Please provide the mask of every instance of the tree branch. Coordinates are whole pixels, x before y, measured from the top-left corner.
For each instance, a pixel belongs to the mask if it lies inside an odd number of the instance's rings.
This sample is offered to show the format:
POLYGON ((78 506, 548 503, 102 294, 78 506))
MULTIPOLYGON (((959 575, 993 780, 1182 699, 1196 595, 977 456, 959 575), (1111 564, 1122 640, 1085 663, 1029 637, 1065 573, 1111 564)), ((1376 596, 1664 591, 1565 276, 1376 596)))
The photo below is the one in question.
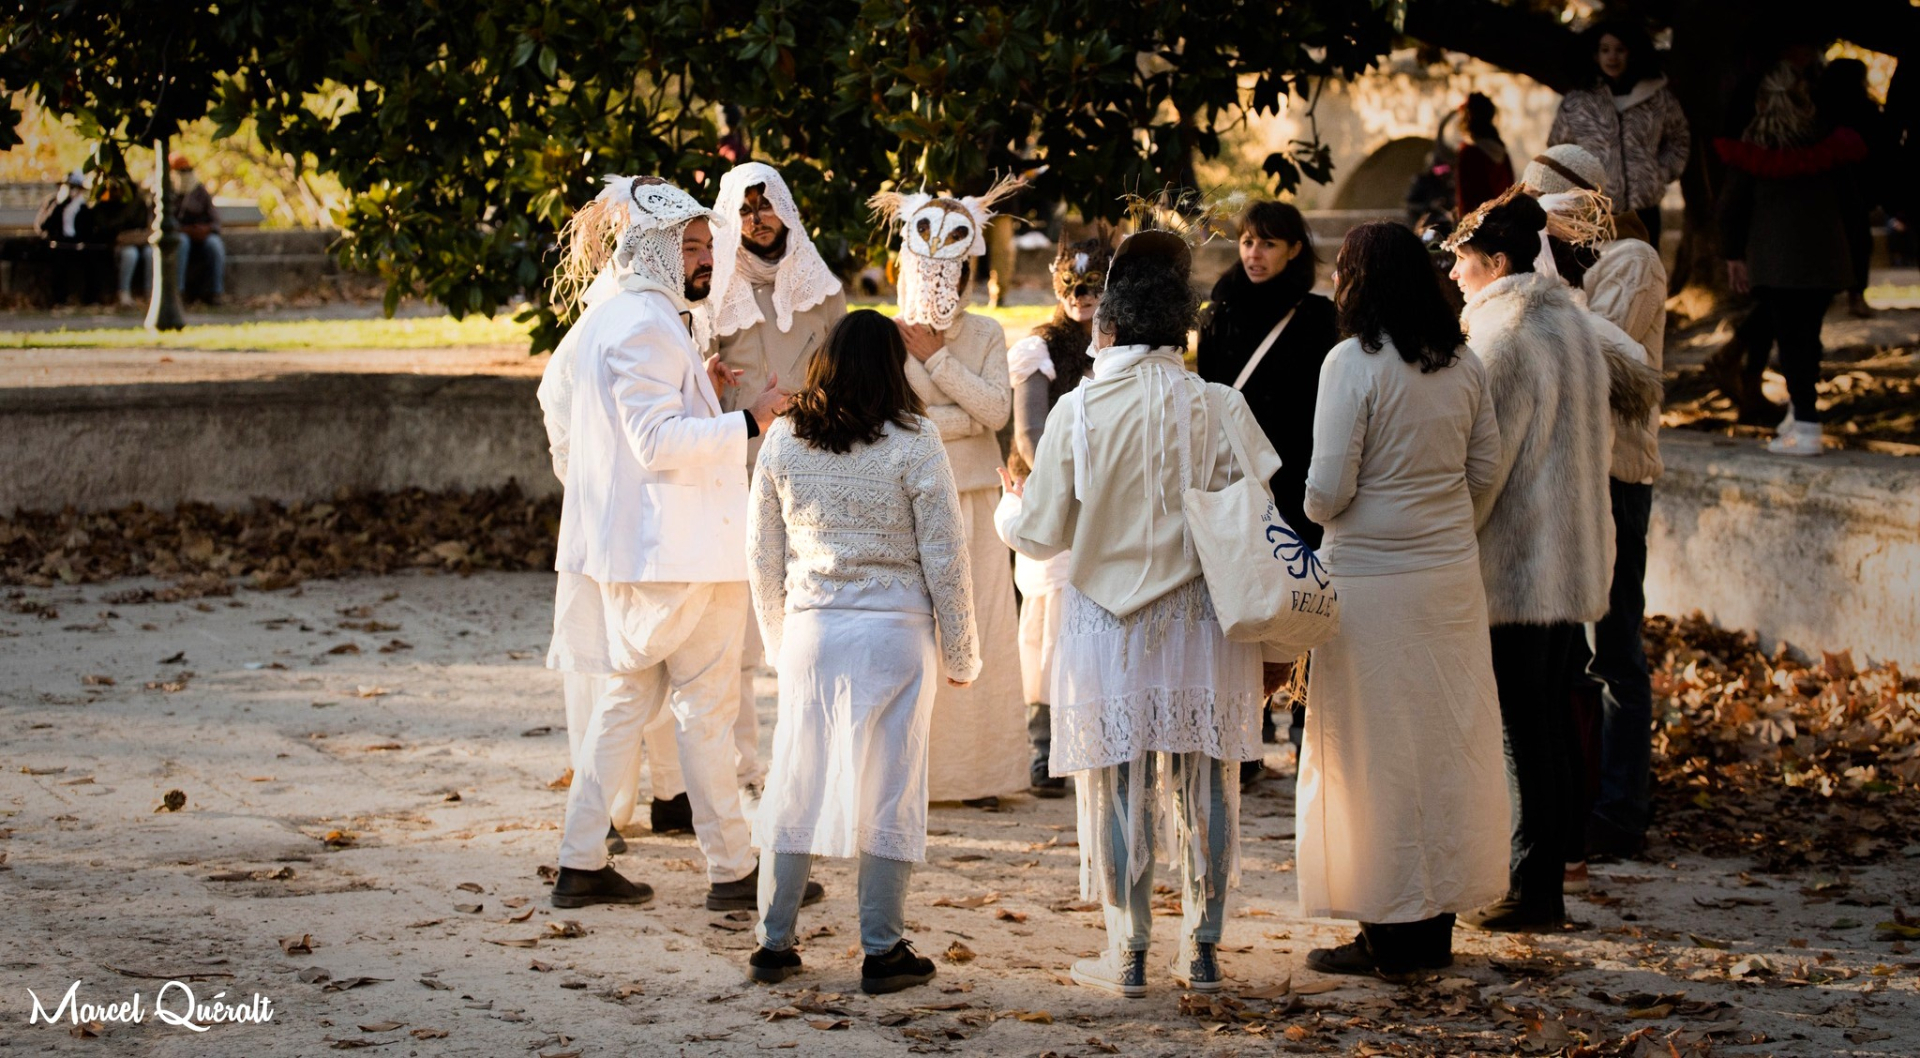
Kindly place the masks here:
POLYGON ((1511 71, 1526 75, 1560 92, 1580 86, 1585 65, 1568 61, 1575 46, 1575 35, 1556 19, 1516 6, 1511 7, 1488 0, 1410 0, 1403 31, 1410 37, 1447 49, 1463 52, 1511 71))

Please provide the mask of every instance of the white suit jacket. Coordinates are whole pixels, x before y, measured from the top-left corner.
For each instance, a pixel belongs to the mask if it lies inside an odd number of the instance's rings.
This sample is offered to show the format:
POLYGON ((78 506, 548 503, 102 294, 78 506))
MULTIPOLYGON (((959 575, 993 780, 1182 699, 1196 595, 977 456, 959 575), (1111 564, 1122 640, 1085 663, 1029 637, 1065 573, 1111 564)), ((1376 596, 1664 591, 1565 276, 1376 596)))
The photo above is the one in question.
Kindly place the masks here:
POLYGON ((684 323, 663 293, 624 289, 584 313, 577 325, 565 483, 556 570, 584 575, 602 584, 625 582, 722 582, 746 580, 747 428, 743 414, 723 412, 684 323))

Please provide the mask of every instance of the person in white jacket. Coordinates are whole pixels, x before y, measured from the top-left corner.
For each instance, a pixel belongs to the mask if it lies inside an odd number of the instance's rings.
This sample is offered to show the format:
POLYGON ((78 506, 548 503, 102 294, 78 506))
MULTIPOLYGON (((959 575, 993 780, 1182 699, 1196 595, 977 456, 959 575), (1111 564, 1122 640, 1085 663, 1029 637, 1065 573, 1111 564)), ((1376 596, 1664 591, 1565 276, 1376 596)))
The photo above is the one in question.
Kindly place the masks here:
MULTIPOLYGON (((692 833, 691 812, 680 771, 671 711, 661 710, 642 733, 641 746, 648 765, 651 792, 650 827, 655 834, 692 833)), ((562 484, 566 482, 574 382, 573 365, 579 332, 573 329, 563 338, 548 361, 537 394, 548 436, 553 471, 562 484)), ((569 781, 596 702, 604 694, 610 677, 578 672, 564 672, 563 697, 569 742, 569 781)), ((610 853, 624 853, 628 848, 619 830, 629 825, 638 803, 639 787, 611 791, 610 813, 611 825, 606 840, 610 853)), ((588 308, 619 290, 611 265, 602 270, 581 300, 588 308)))
POLYGON ((569 446, 558 548, 555 629, 548 667, 610 677, 583 736, 568 800, 552 903, 557 907, 647 902, 652 889, 622 876, 606 863, 610 792, 634 785, 639 734, 660 708, 671 709, 696 835, 707 863, 710 910, 754 907, 759 875, 737 784, 731 726, 738 700, 739 658, 749 607, 746 561, 746 443, 779 414, 784 398, 769 384, 742 413, 722 413, 718 392, 733 380, 716 359, 703 361, 689 327, 699 321, 690 304, 706 296, 712 270, 711 213, 680 189, 656 178, 610 178, 604 191, 567 225, 556 295, 563 306, 611 257, 618 291, 592 306, 577 320, 569 446))

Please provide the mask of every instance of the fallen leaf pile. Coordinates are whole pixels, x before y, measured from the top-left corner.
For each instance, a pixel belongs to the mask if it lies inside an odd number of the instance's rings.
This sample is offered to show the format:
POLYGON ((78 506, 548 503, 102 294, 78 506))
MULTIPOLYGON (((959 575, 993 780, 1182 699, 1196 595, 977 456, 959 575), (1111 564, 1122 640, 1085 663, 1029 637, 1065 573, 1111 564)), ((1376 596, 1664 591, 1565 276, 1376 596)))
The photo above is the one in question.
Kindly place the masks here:
POLYGON ((230 593, 235 579, 263 589, 285 587, 307 579, 425 567, 455 571, 550 569, 559 515, 558 499, 530 499, 513 482, 498 490, 341 494, 331 502, 282 504, 261 499, 242 511, 189 502, 167 513, 137 504, 98 514, 23 512, 0 518, 0 583, 41 587, 147 576, 174 581, 172 588, 130 590, 115 602, 174 601, 230 593))
POLYGON ((1859 669, 1849 652, 1824 656, 1818 664, 1803 664, 1782 650, 1766 655, 1751 634, 1719 630, 1697 614, 1679 621, 1651 616, 1644 628, 1657 711, 1665 710, 1654 740, 1656 816, 1660 829, 1685 837, 1686 846, 1716 855, 1747 854, 1769 870, 1809 865, 1874 862, 1920 843, 1920 682, 1890 663, 1859 669))

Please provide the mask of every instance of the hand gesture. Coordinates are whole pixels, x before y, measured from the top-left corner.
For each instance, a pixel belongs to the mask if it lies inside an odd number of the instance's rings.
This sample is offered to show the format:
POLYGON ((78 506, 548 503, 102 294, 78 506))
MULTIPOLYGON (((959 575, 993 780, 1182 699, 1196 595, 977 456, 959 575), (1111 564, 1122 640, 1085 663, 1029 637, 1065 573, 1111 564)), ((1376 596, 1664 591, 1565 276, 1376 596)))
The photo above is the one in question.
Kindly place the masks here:
POLYGON ((1005 466, 995 468, 1003 487, 1005 494, 1023 498, 1025 478, 1014 478, 1005 466))
POLYGON ((778 388, 777 374, 771 374, 766 385, 748 409, 763 432, 770 427, 774 420, 785 411, 790 394, 778 388))
POLYGON ((744 370, 730 370, 723 364, 719 355, 715 354, 705 358, 705 368, 716 395, 720 395, 739 384, 739 380, 744 374, 744 370))
POLYGON ((944 348, 944 337, 930 325, 919 325, 896 322, 908 351, 915 359, 924 363, 944 348))

